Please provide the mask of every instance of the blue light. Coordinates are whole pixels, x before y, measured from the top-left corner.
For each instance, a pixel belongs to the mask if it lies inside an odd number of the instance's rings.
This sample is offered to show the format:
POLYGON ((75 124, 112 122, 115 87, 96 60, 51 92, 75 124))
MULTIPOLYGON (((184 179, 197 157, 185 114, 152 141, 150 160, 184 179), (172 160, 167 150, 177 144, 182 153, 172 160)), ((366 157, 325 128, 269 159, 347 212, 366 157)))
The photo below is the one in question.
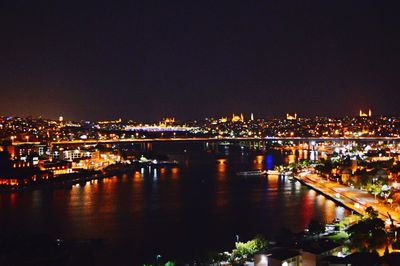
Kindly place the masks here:
POLYGON ((270 154, 269 153, 266 157, 266 169, 269 170, 273 169, 273 156, 270 154))

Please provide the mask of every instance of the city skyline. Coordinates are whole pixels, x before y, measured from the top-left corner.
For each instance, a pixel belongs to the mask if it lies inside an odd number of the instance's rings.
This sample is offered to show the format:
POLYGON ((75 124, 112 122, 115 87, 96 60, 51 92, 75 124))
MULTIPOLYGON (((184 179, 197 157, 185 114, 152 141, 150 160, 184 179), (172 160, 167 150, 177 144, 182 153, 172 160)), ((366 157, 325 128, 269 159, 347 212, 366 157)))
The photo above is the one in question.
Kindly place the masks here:
POLYGON ((399 54, 397 48, 400 42, 397 32, 400 20, 392 6, 372 1, 355 2, 277 3, 239 3, 225 2, 211 3, 142 3, 59 2, 50 4, 43 1, 27 2, 9 2, 1 4, 1 28, 5 42, 0 43, 0 91, 5 100, 0 107, 0 113, 7 115, 57 117, 61 114, 74 120, 88 119, 92 120, 121 118, 147 121, 156 120, 167 114, 184 120, 197 119, 211 115, 222 116, 239 111, 248 114, 252 112, 259 117, 283 116, 287 113, 298 113, 304 116, 326 115, 343 116, 357 113, 359 109, 371 108, 380 114, 398 115, 396 103, 400 97, 397 78, 399 54))
POLYGON ((103 117, 99 117, 93 120, 82 118, 84 119, 75 119, 71 117, 65 117, 63 114, 59 115, 46 116, 40 115, 29 115, 25 116, 21 115, 0 114, 0 118, 5 119, 17 118, 28 119, 41 119, 53 121, 64 122, 70 121, 71 122, 95 122, 101 124, 117 124, 123 122, 146 123, 174 124, 175 122, 180 123, 193 122, 211 119, 212 120, 218 120, 221 122, 240 122, 262 120, 275 120, 273 119, 284 120, 312 119, 319 118, 330 118, 334 119, 347 118, 354 118, 358 117, 363 118, 379 117, 394 118, 394 119, 399 117, 399 115, 384 114, 372 112, 371 108, 367 109, 360 109, 355 113, 347 114, 340 116, 329 114, 324 115, 318 114, 306 116, 297 112, 277 114, 266 116, 262 116, 253 112, 247 113, 241 112, 223 113, 219 115, 213 114, 206 116, 188 119, 180 119, 182 118, 168 115, 160 115, 150 120, 138 119, 136 120, 128 117, 122 114, 118 116, 107 119, 103 117))

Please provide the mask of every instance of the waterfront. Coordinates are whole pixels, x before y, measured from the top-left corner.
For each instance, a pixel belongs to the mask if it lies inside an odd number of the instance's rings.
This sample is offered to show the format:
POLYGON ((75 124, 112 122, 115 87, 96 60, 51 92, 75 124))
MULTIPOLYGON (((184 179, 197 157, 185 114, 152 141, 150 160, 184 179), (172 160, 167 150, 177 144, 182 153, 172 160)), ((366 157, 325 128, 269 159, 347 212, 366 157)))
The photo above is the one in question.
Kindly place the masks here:
POLYGON ((7 229, 6 234, 29 234, 42 233, 70 240, 103 239, 103 245, 93 259, 106 264, 112 261, 128 262, 141 262, 150 260, 157 254, 173 258, 192 258, 212 252, 232 248, 237 235, 244 240, 248 239, 259 233, 272 237, 281 228, 288 228, 295 232, 305 229, 312 218, 327 222, 344 216, 350 212, 335 205, 334 201, 329 200, 297 182, 293 183, 286 179, 277 176, 242 178, 235 175, 237 171, 242 170, 271 168, 285 160, 280 151, 268 151, 264 154, 233 147, 228 148, 220 147, 218 152, 203 150, 201 145, 172 145, 168 147, 160 144, 156 149, 172 152, 183 159, 181 167, 162 168, 157 171, 121 175, 106 179, 76 185, 69 189, 46 189, 0 194, 0 226, 7 229))
POLYGON ((346 207, 360 214, 365 215, 367 207, 371 206, 377 211, 382 219, 389 220, 389 214, 395 224, 398 224, 399 220, 399 208, 388 204, 384 200, 375 198, 372 194, 362 190, 342 185, 340 183, 327 180, 316 174, 303 173, 294 178, 300 181, 304 184, 325 195, 346 207))

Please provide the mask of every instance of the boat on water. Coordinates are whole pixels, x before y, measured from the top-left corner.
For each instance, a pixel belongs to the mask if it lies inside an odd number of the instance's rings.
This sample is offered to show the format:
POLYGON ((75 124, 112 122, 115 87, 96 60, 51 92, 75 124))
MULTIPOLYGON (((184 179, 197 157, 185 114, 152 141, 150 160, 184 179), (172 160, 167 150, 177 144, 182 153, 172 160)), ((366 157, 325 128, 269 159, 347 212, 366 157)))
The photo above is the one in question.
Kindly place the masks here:
POLYGON ((140 165, 157 166, 175 166, 179 165, 179 162, 175 160, 171 161, 166 160, 148 159, 143 156, 138 160, 132 160, 132 164, 140 165))
POLYGON ((274 170, 269 170, 265 172, 268 174, 266 175, 279 175, 282 173, 280 171, 274 170))
POLYGON ((237 172, 237 175, 240 176, 259 176, 266 175, 267 173, 267 171, 263 170, 265 171, 259 170, 252 170, 254 171, 249 171, 237 172))

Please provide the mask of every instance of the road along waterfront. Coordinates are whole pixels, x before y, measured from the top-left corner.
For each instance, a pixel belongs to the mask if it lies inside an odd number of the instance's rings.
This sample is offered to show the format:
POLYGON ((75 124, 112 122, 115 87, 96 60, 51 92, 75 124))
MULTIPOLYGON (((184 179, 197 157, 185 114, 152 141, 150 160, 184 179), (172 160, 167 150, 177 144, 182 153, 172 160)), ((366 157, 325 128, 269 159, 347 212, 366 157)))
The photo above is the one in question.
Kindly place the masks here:
POLYGON ((374 196, 367 192, 362 190, 346 186, 329 180, 307 170, 306 170, 294 176, 295 179, 326 196, 359 214, 364 214, 366 207, 370 206, 374 208, 384 220, 388 219, 390 214, 395 224, 400 222, 400 215, 397 209, 394 209, 387 205, 381 200, 375 198, 374 196))

